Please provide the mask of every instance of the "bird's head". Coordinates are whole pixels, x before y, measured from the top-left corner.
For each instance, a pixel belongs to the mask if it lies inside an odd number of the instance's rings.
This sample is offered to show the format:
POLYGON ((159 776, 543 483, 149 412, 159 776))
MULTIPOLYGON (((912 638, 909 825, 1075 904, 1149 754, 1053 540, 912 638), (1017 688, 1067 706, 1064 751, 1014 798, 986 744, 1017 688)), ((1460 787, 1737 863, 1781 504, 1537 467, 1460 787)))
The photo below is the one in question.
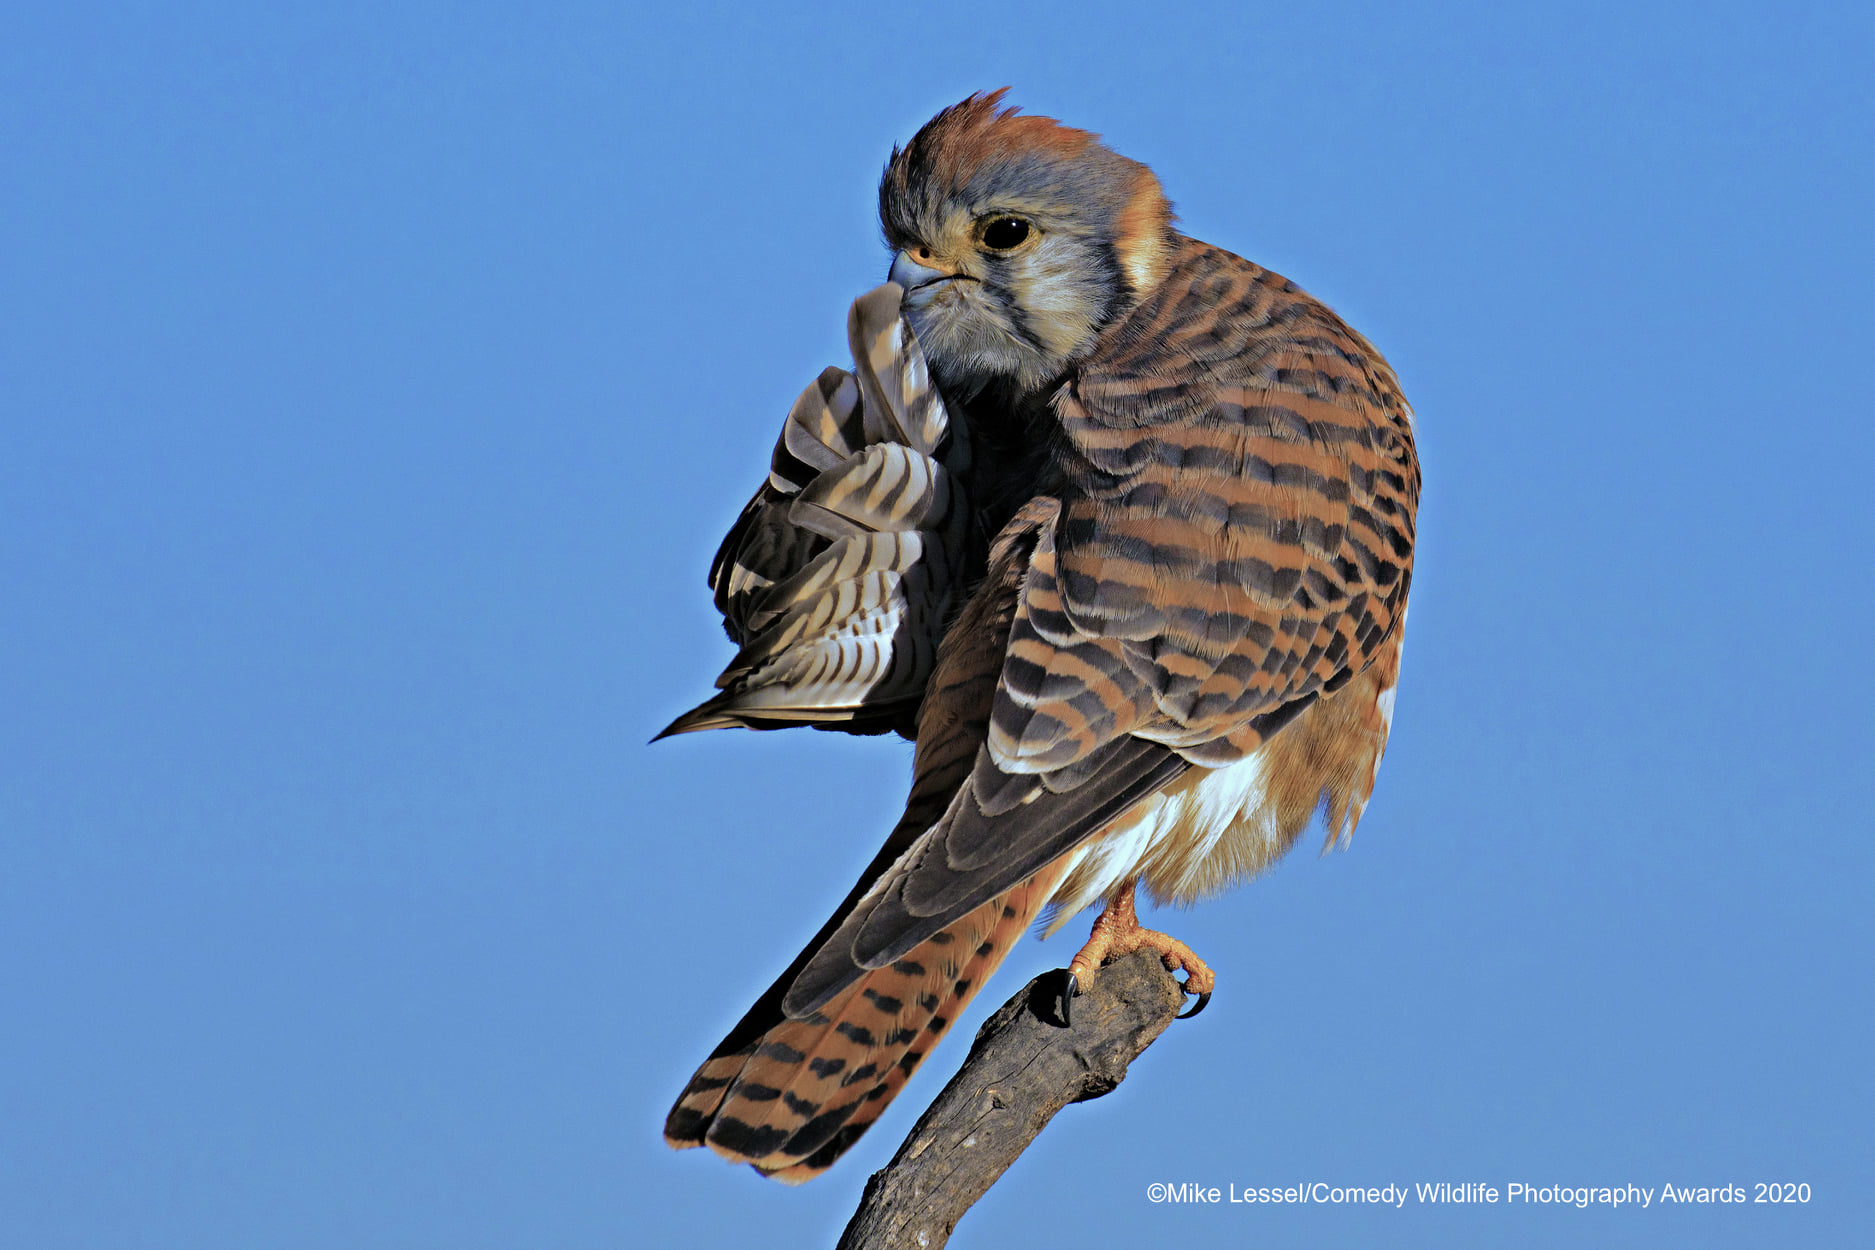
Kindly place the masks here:
POLYGON ((895 149, 879 187, 884 238, 895 254, 889 278, 906 288, 905 310, 941 388, 966 398, 993 386, 1025 396, 1049 384, 1092 345, 1100 329, 1163 279, 1172 249, 1171 208, 1151 170, 1100 145, 1095 135, 999 106, 1006 89, 970 97, 936 115, 903 149, 895 149))

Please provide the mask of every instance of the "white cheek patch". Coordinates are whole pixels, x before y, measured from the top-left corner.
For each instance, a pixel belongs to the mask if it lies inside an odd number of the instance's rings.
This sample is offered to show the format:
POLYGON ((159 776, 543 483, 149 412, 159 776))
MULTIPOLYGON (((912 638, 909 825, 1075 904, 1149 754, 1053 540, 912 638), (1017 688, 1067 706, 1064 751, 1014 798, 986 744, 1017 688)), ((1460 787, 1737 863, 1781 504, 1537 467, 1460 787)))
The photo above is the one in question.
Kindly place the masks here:
POLYGON ((1031 330, 1053 356, 1065 358, 1081 345, 1092 327, 1099 294, 1089 290, 1083 265, 1072 247, 1044 243, 1029 259, 1022 276, 1019 296, 1031 330))

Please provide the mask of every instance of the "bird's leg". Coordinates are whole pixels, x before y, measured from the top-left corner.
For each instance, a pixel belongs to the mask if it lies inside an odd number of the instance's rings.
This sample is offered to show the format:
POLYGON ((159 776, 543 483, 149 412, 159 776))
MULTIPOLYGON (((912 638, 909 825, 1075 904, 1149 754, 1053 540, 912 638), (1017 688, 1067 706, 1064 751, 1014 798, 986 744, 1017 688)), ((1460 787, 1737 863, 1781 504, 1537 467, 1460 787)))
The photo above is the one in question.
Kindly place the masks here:
POLYGON ((1163 933, 1140 926, 1135 909, 1136 878, 1125 882, 1109 899, 1101 915, 1095 920, 1088 941, 1069 964, 1066 992, 1063 996, 1063 1016, 1066 1023, 1070 1013, 1069 1001, 1079 992, 1079 986, 1090 979, 1104 963, 1143 948, 1157 952, 1168 971, 1186 971, 1185 992, 1198 995, 1197 1004, 1180 1018, 1195 1016, 1207 1005, 1215 985, 1215 974, 1187 945, 1163 933))

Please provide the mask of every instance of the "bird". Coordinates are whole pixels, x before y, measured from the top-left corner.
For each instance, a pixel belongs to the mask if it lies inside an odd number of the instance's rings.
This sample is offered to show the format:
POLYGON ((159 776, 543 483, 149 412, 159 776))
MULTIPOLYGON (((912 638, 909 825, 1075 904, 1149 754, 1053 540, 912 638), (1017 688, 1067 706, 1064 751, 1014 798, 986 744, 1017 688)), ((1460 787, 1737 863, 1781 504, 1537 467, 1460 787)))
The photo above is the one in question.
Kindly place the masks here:
MULTIPOLYGON (((1187 944, 1138 923, 1137 891, 1162 904, 1193 905, 1263 872, 1319 817, 1330 847, 1347 844, 1369 801, 1392 724, 1421 484, 1413 415, 1391 366, 1364 337, 1286 277, 1181 232, 1156 174, 1082 130, 1005 105, 1006 87, 946 107, 890 155, 878 191, 890 276, 854 337, 856 369, 890 379, 945 431, 916 451, 945 469, 948 506, 968 514, 931 573, 883 587, 897 631, 870 654, 878 690, 803 686, 792 707, 785 675, 750 700, 775 708, 773 722, 871 731, 894 726, 916 743, 906 810, 847 898, 692 1076, 664 1123, 668 1145, 703 1147, 788 1184, 818 1177, 868 1129, 1031 923, 1050 933, 1095 903, 1103 907, 1068 969, 1063 1014, 1108 960, 1143 947, 1184 978, 1195 1016, 1216 989, 1216 974, 1187 944), (937 614, 918 606, 934 589, 948 598, 937 614)), ((876 385, 845 412, 855 437, 770 477, 712 571, 720 606, 732 576, 765 601, 766 622, 785 616, 788 580, 836 539, 811 530, 815 471, 840 477, 906 443, 876 385)), ((835 602, 823 601, 775 652, 822 646, 842 629, 835 602)), ((765 722, 726 706, 673 729, 765 722)))

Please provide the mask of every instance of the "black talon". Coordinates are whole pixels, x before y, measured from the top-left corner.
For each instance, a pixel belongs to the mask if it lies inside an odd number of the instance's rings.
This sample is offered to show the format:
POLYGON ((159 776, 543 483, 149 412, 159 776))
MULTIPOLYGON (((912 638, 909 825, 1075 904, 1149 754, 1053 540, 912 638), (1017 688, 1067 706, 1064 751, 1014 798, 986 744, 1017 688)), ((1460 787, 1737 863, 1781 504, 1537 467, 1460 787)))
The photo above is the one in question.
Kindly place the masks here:
POLYGON ((1078 992, 1078 982, 1075 974, 1070 970, 1067 974, 1061 1000, 1061 1014, 1063 1026, 1071 1028, 1071 1000, 1078 992))
POLYGON ((1190 1019, 1201 1013, 1208 1004, 1212 996, 1210 992, 1202 992, 1198 994, 1196 1004, 1187 1012, 1182 1012, 1174 1018, 1178 1019, 1190 1019))

